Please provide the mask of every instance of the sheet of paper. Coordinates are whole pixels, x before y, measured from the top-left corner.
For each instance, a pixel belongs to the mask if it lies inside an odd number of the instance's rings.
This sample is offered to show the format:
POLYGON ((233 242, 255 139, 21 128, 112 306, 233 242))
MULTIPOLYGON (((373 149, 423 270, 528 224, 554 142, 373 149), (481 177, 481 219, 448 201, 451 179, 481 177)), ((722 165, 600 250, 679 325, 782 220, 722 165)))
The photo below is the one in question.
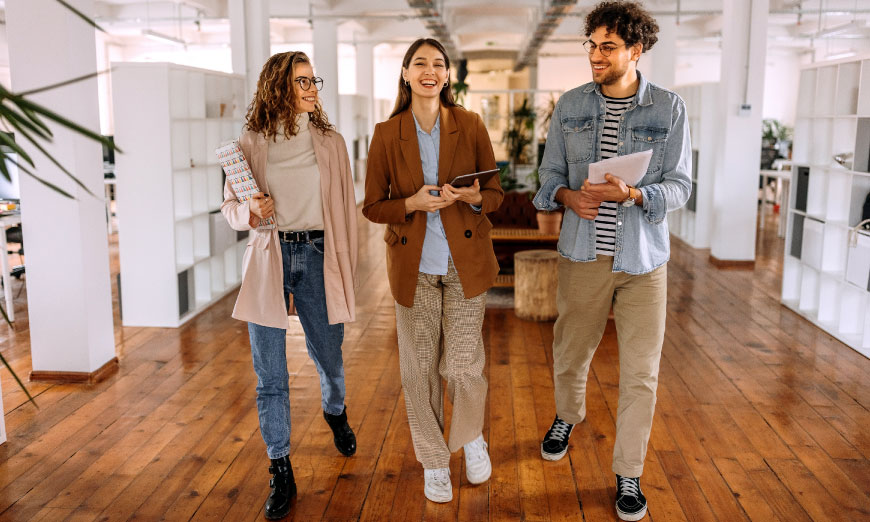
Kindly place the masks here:
POLYGON ((609 173, 623 180, 626 184, 635 186, 646 173, 652 156, 652 150, 646 150, 641 152, 610 158, 590 164, 588 176, 589 181, 594 184, 605 183, 605 174, 609 173))

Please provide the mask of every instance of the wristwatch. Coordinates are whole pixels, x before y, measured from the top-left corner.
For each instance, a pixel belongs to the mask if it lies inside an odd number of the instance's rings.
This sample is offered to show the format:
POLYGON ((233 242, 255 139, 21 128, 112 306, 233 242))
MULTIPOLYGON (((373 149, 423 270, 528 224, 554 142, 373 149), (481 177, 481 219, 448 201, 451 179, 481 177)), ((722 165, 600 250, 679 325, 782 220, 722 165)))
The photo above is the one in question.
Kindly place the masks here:
POLYGON ((636 200, 638 196, 638 189, 632 186, 627 186, 629 193, 628 197, 620 204, 625 207, 630 207, 636 205, 636 200))

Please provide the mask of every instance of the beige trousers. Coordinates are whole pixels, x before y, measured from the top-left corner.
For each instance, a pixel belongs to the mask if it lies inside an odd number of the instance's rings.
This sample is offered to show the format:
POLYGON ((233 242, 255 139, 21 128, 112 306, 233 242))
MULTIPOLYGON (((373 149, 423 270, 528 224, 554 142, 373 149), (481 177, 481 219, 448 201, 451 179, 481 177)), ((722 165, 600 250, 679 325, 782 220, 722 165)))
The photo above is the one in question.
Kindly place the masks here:
POLYGON ((400 370, 408 418, 416 456, 425 469, 449 468, 450 454, 482 433, 487 383, 483 375, 485 356, 481 331, 485 308, 485 293, 466 300, 454 266, 450 262, 446 276, 419 273, 413 307, 408 308, 396 303, 396 309, 400 370), (447 382, 447 395, 453 406, 449 443, 445 442, 442 382, 442 376, 447 382))
POLYGON ((667 279, 666 265, 646 274, 633 275, 612 271, 613 257, 599 255, 594 262, 574 262, 560 257, 557 297, 558 317, 555 324, 553 349, 555 398, 557 415, 568 423, 575 424, 582 422, 586 414, 586 385, 590 363, 603 335, 609 310, 612 303, 619 347, 619 397, 612 471, 624 477, 639 477, 642 473, 655 407, 659 367, 665 327, 667 279))

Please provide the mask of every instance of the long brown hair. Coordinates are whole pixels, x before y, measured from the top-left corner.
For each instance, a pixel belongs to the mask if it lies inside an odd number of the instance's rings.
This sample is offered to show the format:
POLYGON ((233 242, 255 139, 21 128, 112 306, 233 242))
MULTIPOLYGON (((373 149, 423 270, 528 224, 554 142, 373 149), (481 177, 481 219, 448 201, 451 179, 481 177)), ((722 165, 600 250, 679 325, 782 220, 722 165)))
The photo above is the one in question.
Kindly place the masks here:
MULTIPOLYGON (((402 65, 403 69, 408 69, 410 65, 411 60, 418 49, 424 45, 428 45, 434 48, 440 52, 444 58, 448 76, 447 84, 440 90, 440 97, 441 105, 447 107, 454 107, 458 106, 454 99, 449 80, 450 64, 450 60, 444 47, 438 40, 430 38, 420 38, 411 44, 403 58, 402 65)), ((398 93, 394 107, 390 117, 391 118, 404 111, 411 105, 412 93, 410 86, 404 82, 401 71, 400 72, 398 82, 399 86, 398 93)))
MULTIPOLYGON (((255 94, 246 114, 246 129, 262 134, 266 139, 274 138, 283 126, 283 136, 288 139, 296 135, 299 130, 296 123, 296 94, 294 86, 293 71, 295 64, 312 63, 304 52, 285 52, 272 55, 264 65, 259 77, 255 94)), ((324 134, 335 127, 329 123, 318 98, 314 111, 309 114, 310 122, 324 134)))

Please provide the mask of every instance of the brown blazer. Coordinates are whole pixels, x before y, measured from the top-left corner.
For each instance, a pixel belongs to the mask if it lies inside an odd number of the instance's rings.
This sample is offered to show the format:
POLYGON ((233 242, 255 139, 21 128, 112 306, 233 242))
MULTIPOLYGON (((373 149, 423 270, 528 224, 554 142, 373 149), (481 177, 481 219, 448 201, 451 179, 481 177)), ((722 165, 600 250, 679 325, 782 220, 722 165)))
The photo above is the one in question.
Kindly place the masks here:
MULTIPOLYGON (((368 155, 363 215, 373 222, 387 224, 384 239, 387 244, 387 270, 393 297, 402 306, 412 308, 426 228, 426 212, 418 211, 406 216, 404 207, 405 199, 415 194, 425 184, 413 114, 408 110, 376 126, 368 155)), ((453 261, 466 298, 474 297, 489 289, 494 283, 499 269, 493 250, 490 232, 492 225, 484 214, 494 211, 501 205, 504 194, 497 175, 480 188, 483 199, 481 213, 475 213, 467 203, 457 202, 441 210, 440 215, 453 261)), ((459 175, 496 168, 491 142, 486 129, 479 115, 459 107, 449 108, 441 107, 438 185, 446 184, 459 175)))
MULTIPOLYGON (((324 226, 324 282, 328 320, 329 324, 352 322, 355 318, 355 292, 358 255, 357 219, 354 189, 347 151, 343 137, 336 132, 328 131, 325 135, 309 123, 320 179, 324 226)), ((254 229, 250 236, 243 260, 242 281, 232 317, 264 326, 286 329, 288 325, 288 312, 283 293, 283 261, 277 229, 254 229)), ((268 194, 268 187, 265 174, 268 145, 263 135, 246 130, 239 139, 240 145, 261 191, 268 194)), ((224 201, 220 209, 234 230, 251 230, 251 216, 249 202, 240 203, 228 182, 224 186, 224 201)))

